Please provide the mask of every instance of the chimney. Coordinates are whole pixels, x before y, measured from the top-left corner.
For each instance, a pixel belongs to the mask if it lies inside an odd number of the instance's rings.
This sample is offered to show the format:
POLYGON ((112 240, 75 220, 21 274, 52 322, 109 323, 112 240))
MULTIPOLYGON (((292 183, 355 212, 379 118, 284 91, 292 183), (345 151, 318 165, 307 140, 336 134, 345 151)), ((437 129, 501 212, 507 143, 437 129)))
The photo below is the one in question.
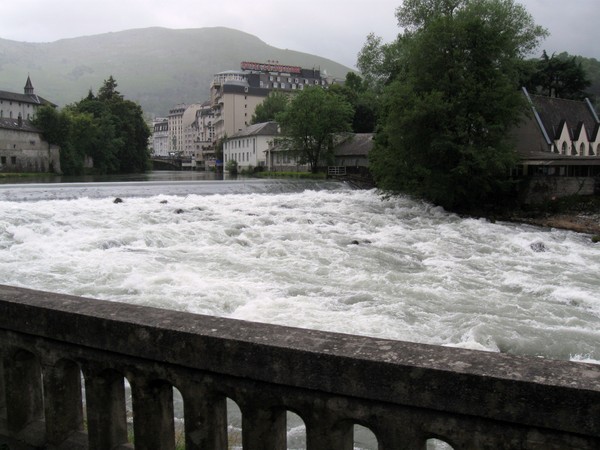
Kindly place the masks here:
POLYGON ((18 119, 18 127, 21 128, 22 128, 23 124, 23 121, 22 116, 19 112, 18 119))

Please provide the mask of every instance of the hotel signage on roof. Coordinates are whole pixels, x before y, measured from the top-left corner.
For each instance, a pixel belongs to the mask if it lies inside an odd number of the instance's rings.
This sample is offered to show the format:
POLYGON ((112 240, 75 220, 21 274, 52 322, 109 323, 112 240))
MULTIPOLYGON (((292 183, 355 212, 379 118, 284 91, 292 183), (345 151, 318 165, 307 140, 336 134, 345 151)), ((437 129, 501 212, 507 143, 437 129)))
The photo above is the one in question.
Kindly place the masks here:
POLYGON ((270 64, 251 62, 241 62, 241 70, 250 70, 270 72, 280 72, 300 74, 302 69, 297 66, 291 66, 275 64, 270 64))

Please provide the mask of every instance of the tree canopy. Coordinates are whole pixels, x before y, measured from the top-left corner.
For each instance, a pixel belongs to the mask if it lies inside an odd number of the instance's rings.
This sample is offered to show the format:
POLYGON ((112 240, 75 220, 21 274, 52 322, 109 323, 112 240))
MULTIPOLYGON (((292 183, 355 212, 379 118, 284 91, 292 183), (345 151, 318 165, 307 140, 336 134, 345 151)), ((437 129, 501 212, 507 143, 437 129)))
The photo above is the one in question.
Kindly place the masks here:
POLYGON ((308 87, 294 96, 286 110, 276 116, 281 127, 283 136, 280 143, 298 156, 300 162, 309 164, 312 173, 317 172, 320 164, 327 163, 332 156, 333 146, 333 137, 334 133, 350 131, 353 112, 351 105, 341 96, 318 87, 308 87))
POLYGON ((275 121, 276 116, 287 108, 288 100, 288 96, 280 91, 272 91, 266 99, 256 107, 253 115, 251 121, 252 124, 262 123, 271 121, 275 121))
POLYGON ((545 50, 538 60, 529 61, 529 71, 525 76, 523 82, 530 92, 548 96, 576 100, 581 100, 587 96, 586 90, 591 86, 591 82, 583 68, 582 62, 577 60, 575 56, 569 56, 566 54, 548 56, 545 50))
POLYGON ((329 87, 330 92, 343 96, 353 109, 353 114, 351 127, 353 132, 358 133, 371 133, 375 130, 380 102, 380 96, 371 89, 363 78, 354 72, 348 72, 344 84, 334 84, 329 87))
MULTIPOLYGON (((388 44, 383 53, 395 57, 378 66, 378 78, 384 80, 382 116, 374 150, 370 156, 372 173, 379 187, 390 193, 408 192, 453 210, 477 208, 497 201, 509 187, 507 174, 517 160, 508 132, 518 121, 525 110, 524 100, 519 92, 519 68, 523 57, 533 50, 546 32, 535 24, 525 9, 511 0, 407 0, 396 12, 399 23, 407 29, 393 44, 388 44)), ((362 56, 372 51, 381 54, 371 37, 363 49, 362 56)))
POLYGON ((66 175, 81 174, 86 171, 86 160, 93 160, 93 172, 102 174, 144 172, 147 167, 149 156, 147 146, 150 132, 143 118, 141 107, 135 103, 124 99, 116 89, 117 83, 111 75, 100 89, 97 97, 90 91, 87 97, 74 104, 67 106, 61 112, 49 107, 42 108, 36 116, 35 123, 43 131, 47 141, 60 146, 61 167, 66 175))

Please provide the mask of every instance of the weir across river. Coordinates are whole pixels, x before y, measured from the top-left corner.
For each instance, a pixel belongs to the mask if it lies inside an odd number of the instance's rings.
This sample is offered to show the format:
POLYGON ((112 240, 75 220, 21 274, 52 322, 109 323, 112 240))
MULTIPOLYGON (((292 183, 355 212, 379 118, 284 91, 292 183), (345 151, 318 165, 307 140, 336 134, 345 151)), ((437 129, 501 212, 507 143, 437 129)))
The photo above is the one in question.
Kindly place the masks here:
POLYGON ((278 450, 286 448, 285 413, 291 410, 305 422, 307 450, 352 450, 352 427, 358 423, 374 432, 380 450, 423 449, 430 438, 440 439, 457 449, 600 449, 600 366, 428 345, 255 323, 10 287, 0 285, 0 444, 6 448, 117 449, 134 448, 128 441, 124 386, 127 379, 133 396, 133 426, 135 449, 175 449, 172 388, 180 390, 184 401, 186 449, 227 450, 226 398, 238 403, 242 416, 242 449, 278 450))

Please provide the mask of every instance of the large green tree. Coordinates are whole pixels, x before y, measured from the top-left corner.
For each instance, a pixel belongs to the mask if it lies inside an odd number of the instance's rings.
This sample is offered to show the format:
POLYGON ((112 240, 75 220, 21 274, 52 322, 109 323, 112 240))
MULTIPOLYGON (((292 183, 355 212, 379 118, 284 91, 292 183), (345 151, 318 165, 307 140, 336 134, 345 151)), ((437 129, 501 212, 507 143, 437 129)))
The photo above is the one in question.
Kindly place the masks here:
POLYGON ((98 97, 90 91, 88 95, 77 103, 67 106, 61 111, 56 111, 51 108, 44 108, 37 115, 36 124, 44 133, 48 141, 61 147, 61 168, 65 174, 80 174, 84 172, 86 158, 91 158, 93 162, 93 172, 102 174, 142 172, 146 170, 149 157, 147 146, 150 132, 143 118, 143 112, 138 104, 124 99, 117 90, 117 83, 112 76, 100 87, 98 97))
POLYGON ((348 72, 344 84, 334 84, 328 88, 332 92, 342 95, 352 107, 354 112, 352 119, 352 131, 356 133, 371 133, 375 130, 380 102, 380 97, 368 84, 361 76, 353 72, 348 72))
POLYGON ((271 121, 275 121, 276 115, 286 110, 289 100, 287 95, 279 91, 272 91, 264 101, 257 106, 251 120, 252 124, 262 123, 271 121))
POLYGON ((528 78, 524 82, 530 92, 537 93, 551 97, 554 97, 577 100, 581 100, 587 96, 586 90, 590 87, 591 82, 583 68, 582 62, 577 60, 575 56, 569 56, 566 54, 548 56, 548 54, 544 51, 540 59, 533 62, 531 71, 528 78))
POLYGON ((518 90, 519 62, 534 49, 545 31, 536 25, 525 9, 511 0, 407 0, 397 10, 398 23, 407 30, 396 41, 396 61, 387 77, 388 82, 384 89, 385 104, 375 147, 370 157, 372 172, 379 187, 390 193, 409 192, 452 210, 462 210, 485 207, 499 200, 508 188, 507 175, 517 159, 508 133, 525 111, 524 101, 518 90))
POLYGON ((285 111, 276 117, 281 127, 283 136, 280 144, 285 146, 298 157, 301 163, 307 163, 310 167, 311 172, 316 173, 320 165, 329 163, 332 157, 333 145, 333 138, 335 133, 350 131, 353 112, 351 105, 341 96, 318 87, 309 87, 296 94, 285 111))

